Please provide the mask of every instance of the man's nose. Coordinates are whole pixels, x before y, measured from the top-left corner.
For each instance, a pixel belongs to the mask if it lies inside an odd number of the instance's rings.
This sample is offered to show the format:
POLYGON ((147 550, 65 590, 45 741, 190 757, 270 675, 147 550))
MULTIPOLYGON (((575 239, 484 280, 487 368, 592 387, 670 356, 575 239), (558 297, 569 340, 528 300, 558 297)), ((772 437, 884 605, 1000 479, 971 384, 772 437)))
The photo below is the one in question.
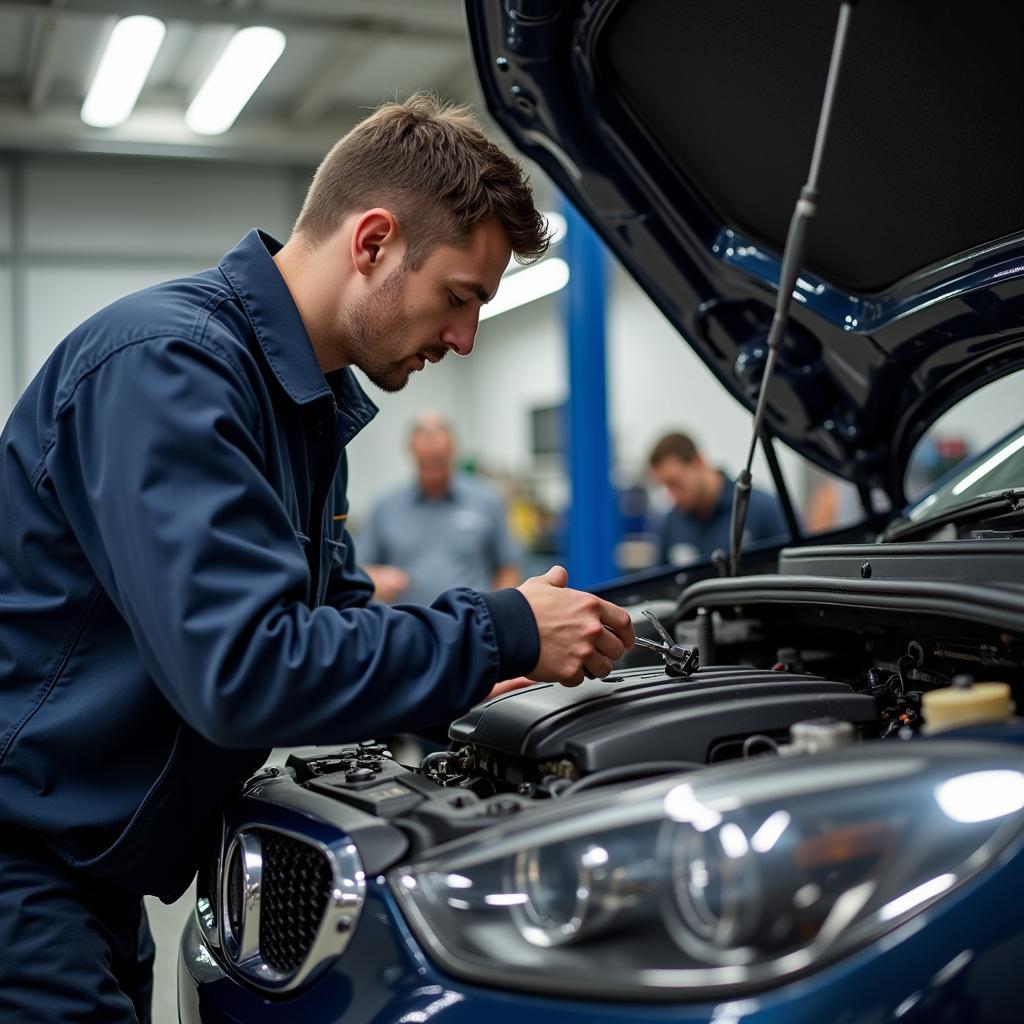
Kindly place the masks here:
POLYGON ((442 331, 441 340, 446 350, 455 352, 460 356, 467 356, 472 352, 476 333, 477 323, 475 319, 472 324, 463 325, 446 328, 442 331))

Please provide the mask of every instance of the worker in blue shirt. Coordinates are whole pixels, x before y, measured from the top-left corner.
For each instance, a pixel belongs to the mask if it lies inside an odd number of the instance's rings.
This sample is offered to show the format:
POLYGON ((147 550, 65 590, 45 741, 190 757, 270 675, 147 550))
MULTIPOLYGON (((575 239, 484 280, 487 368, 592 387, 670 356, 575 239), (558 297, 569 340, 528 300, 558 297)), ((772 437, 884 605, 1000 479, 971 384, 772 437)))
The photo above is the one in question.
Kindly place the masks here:
MULTIPOLYGON (((666 489, 674 503, 662 521, 659 534, 659 555, 662 563, 678 566, 710 557, 717 548, 729 552, 734 482, 704 460, 689 436, 675 432, 662 436, 650 453, 649 464, 652 477, 666 489)), ((770 540, 787 541, 789 532, 777 499, 755 488, 750 496, 742 544, 770 540)))
POLYGON ((288 243, 251 231, 215 268, 126 297, 94 315, 60 343, 19 400, 0 438, 0 877, 0 1021, 148 1021, 151 951, 140 894, 176 899, 194 874, 201 837, 217 807, 259 766, 272 746, 342 742, 451 718, 521 675, 571 684, 606 672, 633 640, 628 615, 616 606, 568 588, 562 568, 495 593, 450 589, 427 607, 370 605, 371 583, 359 569, 345 523, 346 445, 377 412, 352 375, 355 366, 384 391, 398 390, 430 361, 471 352, 481 305, 493 296, 511 253, 528 260, 545 251, 544 226, 521 168, 484 137, 468 114, 421 96, 382 107, 341 140, 321 163, 288 243))
POLYGON ((518 565, 522 554, 509 533, 505 503, 498 489, 484 478, 455 470, 455 440, 450 425, 437 413, 429 412, 418 415, 410 433, 409 449, 415 465, 415 480, 379 497, 360 527, 357 540, 362 566, 374 583, 376 600, 428 604, 440 592, 459 585, 485 590, 514 586, 521 580, 518 565), (422 542, 423 536, 431 537, 429 545, 422 542))

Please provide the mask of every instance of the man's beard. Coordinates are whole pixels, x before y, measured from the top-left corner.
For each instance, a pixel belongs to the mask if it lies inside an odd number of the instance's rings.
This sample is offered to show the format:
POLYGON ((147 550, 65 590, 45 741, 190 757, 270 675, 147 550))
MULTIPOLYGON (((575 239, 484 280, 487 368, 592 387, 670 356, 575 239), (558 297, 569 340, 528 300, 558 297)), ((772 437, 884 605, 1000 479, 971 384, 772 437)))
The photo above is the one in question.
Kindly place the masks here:
POLYGON ((349 361, 363 372, 372 383, 385 392, 396 392, 405 387, 411 372, 404 364, 413 353, 409 351, 411 332, 408 324, 401 312, 401 302, 408 270, 404 264, 391 273, 376 292, 361 299, 355 307, 347 313, 343 330, 347 341, 349 361), (396 361, 393 357, 400 353, 406 354, 396 361))

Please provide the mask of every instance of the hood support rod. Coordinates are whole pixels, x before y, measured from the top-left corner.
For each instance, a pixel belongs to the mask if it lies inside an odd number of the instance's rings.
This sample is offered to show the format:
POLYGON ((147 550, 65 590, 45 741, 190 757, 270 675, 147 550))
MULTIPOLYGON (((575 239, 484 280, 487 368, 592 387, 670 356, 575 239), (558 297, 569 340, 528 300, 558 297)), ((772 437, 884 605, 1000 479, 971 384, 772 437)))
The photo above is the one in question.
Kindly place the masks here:
POLYGON ((775 368, 806 246, 806 237, 809 220, 817 213, 818 189, 817 185, 825 143, 828 135, 837 84, 854 0, 844 0, 841 4, 807 183, 802 188, 791 219, 783 253, 775 309, 767 340, 768 354, 762 376, 754 418, 752 435, 746 465, 736 479, 730 525, 730 575, 738 576, 740 551, 752 484, 751 468, 764 420, 768 387, 775 368))

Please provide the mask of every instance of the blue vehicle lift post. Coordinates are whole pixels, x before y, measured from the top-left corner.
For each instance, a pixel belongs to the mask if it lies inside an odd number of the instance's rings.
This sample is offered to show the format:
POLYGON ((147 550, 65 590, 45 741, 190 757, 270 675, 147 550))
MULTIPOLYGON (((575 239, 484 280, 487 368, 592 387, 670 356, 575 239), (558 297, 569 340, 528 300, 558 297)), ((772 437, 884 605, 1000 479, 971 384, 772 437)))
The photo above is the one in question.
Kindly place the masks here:
POLYGON ((610 479, 611 453, 608 419, 605 312, 608 271, 606 255, 602 243, 583 217, 567 201, 563 206, 567 222, 566 246, 570 277, 563 303, 567 344, 569 393, 566 408, 566 445, 571 497, 566 526, 565 551, 571 586, 584 589, 615 576, 614 550, 619 537, 618 509, 610 479))

